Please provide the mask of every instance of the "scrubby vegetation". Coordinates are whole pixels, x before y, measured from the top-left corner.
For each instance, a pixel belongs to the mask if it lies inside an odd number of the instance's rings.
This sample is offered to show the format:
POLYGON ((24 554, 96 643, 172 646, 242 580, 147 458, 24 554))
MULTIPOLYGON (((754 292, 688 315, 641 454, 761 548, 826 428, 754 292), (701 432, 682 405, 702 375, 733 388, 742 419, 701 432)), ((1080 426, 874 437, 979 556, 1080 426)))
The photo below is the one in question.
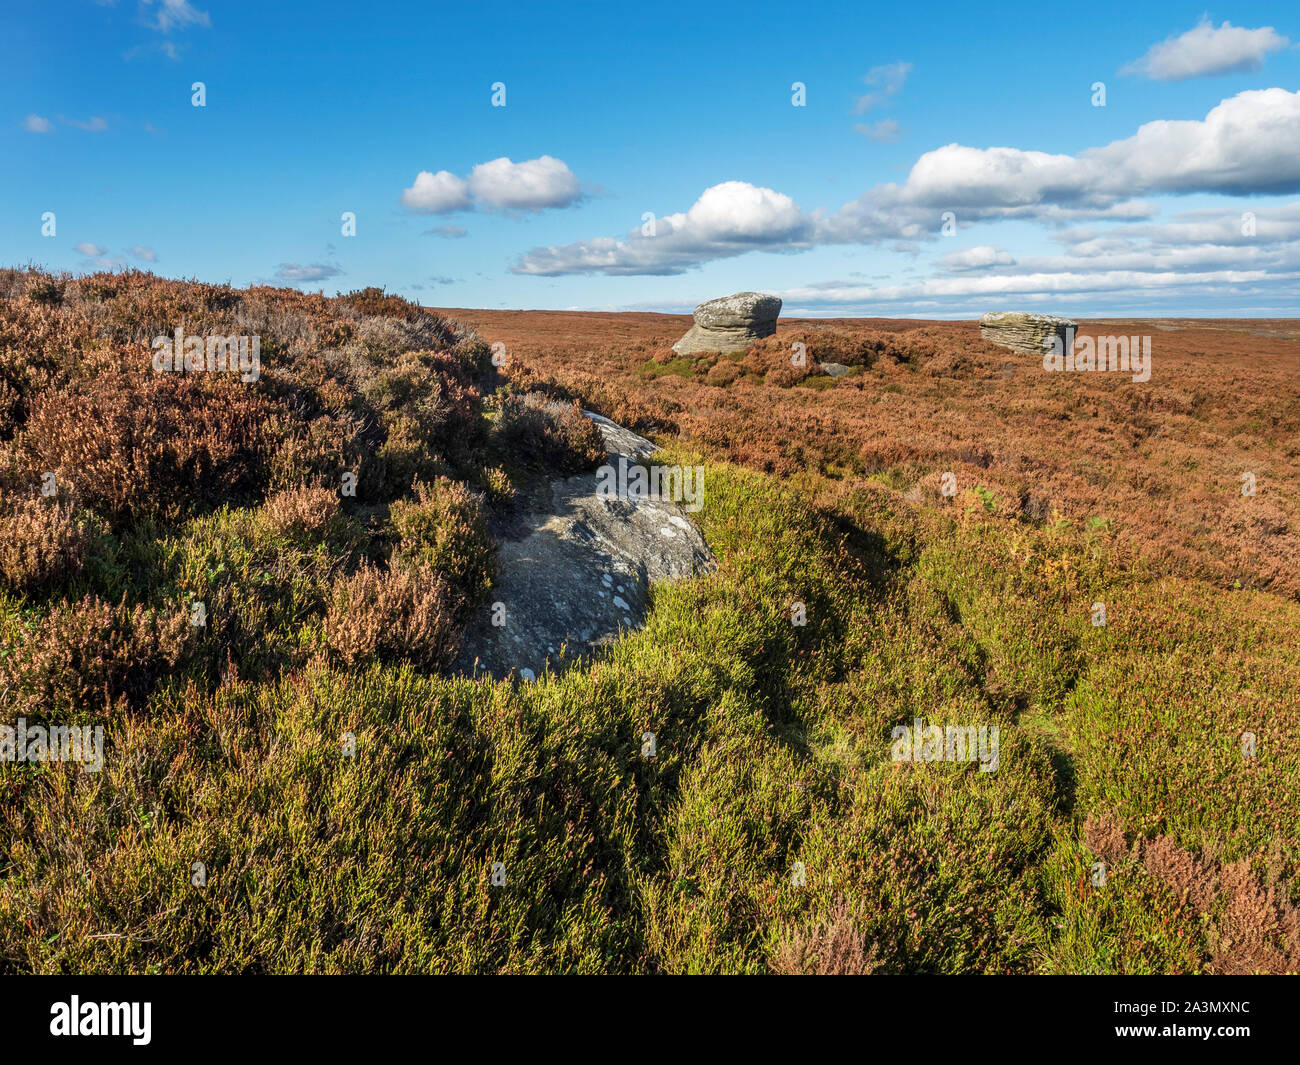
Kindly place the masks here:
MULTIPOLYGON (((0 716, 104 726, 107 759, 99 774, 69 764, 0 765, 0 972, 1293 972, 1300 961, 1294 881, 1300 866, 1300 603, 1290 596, 1156 567, 1126 538, 1122 512, 1064 513, 1050 500, 1007 506, 1007 487, 971 477, 953 500, 916 484, 931 472, 879 450, 869 471, 802 461, 776 475, 763 448, 664 434, 668 463, 706 463, 709 503, 696 515, 720 563, 713 576, 656 588, 647 625, 581 666, 525 684, 447 676, 459 629, 483 601, 492 575, 490 519, 530 477, 573 471, 600 459, 574 398, 648 431, 695 415, 661 401, 560 375, 538 354, 498 380, 480 339, 445 319, 372 289, 333 301, 286 291, 168 283, 138 273, 65 279, 17 271, 0 277, 1 523, 24 543, 0 550, 0 716), (263 369, 254 384, 194 373, 163 389, 149 363, 149 338, 184 330, 261 334, 263 369), (890 730, 915 721, 999 727, 1000 763, 891 761, 890 730)), ((910 363, 876 336, 824 340, 836 361, 863 369, 824 392, 755 382, 763 345, 732 361, 741 374, 636 377, 647 351, 624 365, 642 387, 764 388, 771 426, 794 414, 782 402, 822 403, 889 361, 918 377, 945 354, 912 337, 910 363)))

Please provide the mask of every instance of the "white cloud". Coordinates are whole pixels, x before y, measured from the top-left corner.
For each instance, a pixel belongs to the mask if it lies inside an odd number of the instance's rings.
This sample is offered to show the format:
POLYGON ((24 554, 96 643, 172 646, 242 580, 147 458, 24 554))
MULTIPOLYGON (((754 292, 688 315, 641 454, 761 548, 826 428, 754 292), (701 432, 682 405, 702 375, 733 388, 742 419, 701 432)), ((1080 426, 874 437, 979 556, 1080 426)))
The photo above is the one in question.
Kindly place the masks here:
POLYGON ((787 195, 739 181, 729 181, 707 189, 688 211, 655 219, 651 233, 641 226, 631 231, 625 239, 601 238, 564 245, 532 249, 510 268, 515 273, 548 276, 577 273, 677 275, 705 260, 738 255, 757 249, 796 249, 810 246, 816 223, 787 195))
POLYGON ((900 92, 907 76, 912 69, 912 64, 901 61, 872 68, 864 78, 865 83, 874 87, 872 91, 858 98, 854 110, 854 114, 863 114, 872 108, 880 105, 900 92))
POLYGON ((451 225, 442 225, 423 231, 422 235, 427 235, 440 237, 446 239, 461 239, 467 237, 469 232, 467 228, 461 226, 451 225))
POLYGON ((1084 226, 1060 231, 1051 238, 1063 246, 1063 254, 1014 257, 988 245, 956 251, 937 260, 938 273, 927 278, 876 286, 845 280, 826 281, 780 292, 790 315, 831 309, 843 314, 860 305, 866 314, 881 304, 905 304, 912 314, 928 309, 946 316, 979 313, 1002 301, 1060 309, 1065 305, 1097 307, 1102 299, 1109 305, 1159 309, 1176 300, 1207 308, 1216 300, 1228 308, 1285 307, 1292 303, 1300 273, 1300 205, 1300 201, 1281 206, 1255 208, 1252 225, 1247 226, 1241 210, 1230 208, 1197 209, 1160 222, 1136 223, 1118 229, 1084 226))
POLYGON ((64 124, 84 131, 95 132, 101 132, 108 129, 108 123, 101 117, 97 116, 93 116, 87 120, 70 119, 60 114, 59 118, 64 124))
POLYGON ((132 256, 137 259, 144 262, 152 263, 157 261, 157 254, 151 247, 145 246, 135 246, 128 250, 132 256))
POLYGON ((342 271, 337 267, 326 264, 318 264, 302 265, 295 263, 280 263, 274 276, 275 280, 296 283, 324 280, 341 275, 342 271))
POLYGON ((419 213, 445 213, 469 209, 471 205, 468 184, 465 180, 446 170, 435 172, 423 171, 419 172, 412 186, 403 191, 400 201, 403 205, 419 213))
POLYGON ((79 267, 88 270, 100 271, 115 270, 126 266, 125 260, 119 256, 111 256, 107 254, 108 249, 92 242, 80 242, 74 246, 74 250, 84 258, 79 267))
POLYGON ((988 245, 978 245, 949 253, 940 259, 940 265, 950 271, 962 271, 1014 264, 1014 259, 1007 251, 988 245))
POLYGON ((1227 20, 1217 29, 1206 17, 1195 28, 1152 46, 1142 58, 1122 68, 1121 73, 1139 73, 1156 80, 1177 81, 1202 76, 1222 75, 1260 70, 1268 53, 1285 49, 1290 41, 1270 27, 1251 29, 1232 26, 1227 20))
MULTIPOLYGON (((516 163, 505 156, 474 166, 467 180, 444 169, 435 173, 421 170, 412 186, 402 192, 400 203, 418 213, 440 214, 473 209, 477 206, 504 211, 538 211, 575 204, 582 199, 582 191, 577 178, 563 161, 547 155, 516 163)), ((465 234, 432 230, 436 235, 459 236, 465 234)), ((459 227, 443 227, 449 230, 459 227)))
POLYGON ((498 209, 534 211, 571 205, 581 200, 581 190, 577 179, 564 162, 548 155, 514 164, 507 156, 474 166, 469 179, 470 190, 476 200, 498 209))
POLYGON ((1157 121, 1144 124, 1133 137, 1083 154, 1103 172, 1113 169, 1118 176, 1115 197, 1148 192, 1214 192, 1236 195, 1300 191, 1300 93, 1272 88, 1242 92, 1212 108, 1203 121, 1157 121))
POLYGON ((23 128, 29 132, 41 134, 53 131, 53 124, 47 119, 41 116, 34 114, 30 114, 23 120, 23 128))
MULTIPOLYGON (((1180 271, 1150 272, 1123 270, 1048 272, 933 278, 898 285, 870 286, 834 281, 777 292, 788 305, 827 305, 863 303, 940 301, 951 308, 953 300, 969 300, 972 307, 987 306, 989 299, 1011 297, 1021 300, 1056 298, 1069 295, 1157 290, 1166 297, 1174 288, 1186 293, 1207 285, 1242 285, 1281 280, 1265 270, 1235 270, 1207 271, 1193 274, 1180 271)), ((1287 276, 1292 279, 1298 275, 1293 272, 1287 276)))
POLYGON ((1300 93, 1273 88, 1243 92, 1214 106, 1203 120, 1155 121, 1142 125, 1133 136, 1071 156, 1007 147, 975 148, 952 143, 919 156, 905 182, 877 185, 832 213, 804 212, 786 195, 736 180, 709 188, 689 211, 659 219, 654 237, 635 230, 623 239, 605 237, 529 250, 511 268, 514 272, 550 276, 573 273, 676 274, 707 261, 759 249, 790 252, 818 244, 864 244, 937 239, 944 212, 952 211, 960 230, 985 220, 1026 220, 1054 226, 1095 219, 1135 223, 1153 218, 1158 208, 1140 197, 1163 194, 1279 195, 1300 191, 1300 93))
POLYGON ((865 123, 854 124, 854 130, 870 139, 880 142, 892 142, 898 140, 901 133, 899 123, 892 119, 884 119, 873 125, 865 123))
POLYGON ((898 237, 911 239, 937 231, 941 212, 953 211, 960 226, 986 219, 1028 218, 1051 223, 1083 218, 1142 218, 1154 211, 1134 198, 1157 193, 1283 194, 1300 189, 1300 94, 1276 88, 1243 92, 1214 106, 1203 120, 1155 121, 1142 125, 1133 136, 1071 156, 1005 147, 980 149, 953 144, 922 154, 902 185, 879 185, 826 219, 819 237, 825 241, 852 242, 898 237))
POLYGON ((152 28, 168 33, 173 29, 194 25, 210 27, 211 23, 209 14, 197 9, 185 0, 142 0, 142 7, 146 8, 157 2, 158 8, 152 28))

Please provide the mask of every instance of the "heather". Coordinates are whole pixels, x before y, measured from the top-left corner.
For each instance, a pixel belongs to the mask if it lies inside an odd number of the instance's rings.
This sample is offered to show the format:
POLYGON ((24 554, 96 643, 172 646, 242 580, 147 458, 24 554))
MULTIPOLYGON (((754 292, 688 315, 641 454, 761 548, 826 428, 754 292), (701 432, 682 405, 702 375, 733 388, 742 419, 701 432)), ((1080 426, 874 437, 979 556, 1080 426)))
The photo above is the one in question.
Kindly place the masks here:
MULTIPOLYGON (((591 341, 535 315, 499 372, 487 355, 496 337, 372 288, 336 299, 256 287, 245 290, 126 274, 63 278, 16 270, 0 276, 0 523, 0 720, 92 722, 106 729, 104 770, 57 764, 0 766, 0 972, 730 972, 763 973, 1295 972, 1300 849, 1300 611, 1285 569, 1288 533, 1233 523, 1235 500, 1203 538, 1187 535, 1214 482, 1205 465, 1235 418, 1260 418, 1261 431, 1231 437, 1288 470, 1290 399, 1264 361, 1241 409, 1216 392, 1198 402, 1210 426, 1189 467, 1180 422, 1129 479, 1182 478, 1159 539, 1124 483, 1108 494, 1090 437, 1136 432, 1113 411, 1136 401, 1075 380, 1010 392, 1000 354, 944 325, 792 326, 812 356, 852 367, 828 387, 784 370, 784 332, 740 356, 676 362, 653 337, 591 341), (567 672, 493 682, 449 675, 461 628, 491 604, 494 535, 541 477, 563 476, 601 461, 583 407, 656 435, 670 463, 705 465, 708 503, 695 516, 719 562, 712 576, 656 587, 645 626, 567 672), (260 334, 260 379, 155 374, 148 341, 183 324, 187 333, 260 334), (891 760, 890 731, 919 719, 999 728, 1000 766, 891 760), (1074 426, 1009 436, 1015 416, 1050 424, 1039 388, 1057 389, 1074 426), (958 475, 956 496, 938 490, 946 470, 958 475), (1084 450, 1062 459, 1069 431, 1084 450)), ((1290 498, 1271 485, 1262 498, 1288 521, 1290 498)))

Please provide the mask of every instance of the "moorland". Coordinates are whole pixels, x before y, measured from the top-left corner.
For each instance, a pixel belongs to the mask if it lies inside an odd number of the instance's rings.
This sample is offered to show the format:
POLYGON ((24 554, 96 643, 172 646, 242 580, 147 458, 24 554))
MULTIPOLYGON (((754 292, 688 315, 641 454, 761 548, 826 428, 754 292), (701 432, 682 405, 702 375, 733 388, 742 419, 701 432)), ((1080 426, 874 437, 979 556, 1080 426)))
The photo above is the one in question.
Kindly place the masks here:
POLYGON ((1276 973, 1300 971, 1300 540, 1300 322, 1179 320, 1082 323, 1082 331, 1152 334, 1152 378, 1044 373, 1039 359, 987 344, 974 322, 792 319, 736 356, 676 357, 685 316, 426 309, 372 288, 332 298, 283 289, 168 281, 135 271, 67 278, 29 269, 0 271, 0 721, 103 727, 104 768, 21 761, 0 765, 0 972, 437 972, 1276 973), (524 682, 451 676, 459 635, 490 598, 496 526, 537 479, 594 468, 604 454, 586 409, 654 438, 667 463, 703 465, 708 489, 696 520, 718 561, 712 574, 655 587, 645 624, 581 663, 524 682), (259 374, 154 371, 151 342, 182 327, 185 334, 260 337, 259 374), (890 731, 917 721, 998 729, 998 766, 890 758, 890 731))

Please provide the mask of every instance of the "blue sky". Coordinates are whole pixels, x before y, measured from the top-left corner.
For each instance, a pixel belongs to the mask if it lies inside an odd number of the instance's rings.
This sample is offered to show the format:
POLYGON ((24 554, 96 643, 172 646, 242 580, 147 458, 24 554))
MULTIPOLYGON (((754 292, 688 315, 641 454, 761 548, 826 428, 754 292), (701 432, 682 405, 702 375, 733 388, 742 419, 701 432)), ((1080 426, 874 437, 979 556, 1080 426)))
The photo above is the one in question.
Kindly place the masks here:
POLYGON ((786 314, 967 317, 1015 306, 1078 315, 1300 315, 1300 10, 1292 0, 1204 9, 1180 3, 820 4, 374 4, 49 0, 0 13, 0 262, 74 271, 139 266, 169 277, 289 284, 330 293, 378 284, 432 306, 683 311, 709 297, 748 288, 782 295, 786 314), (356 215, 356 236, 342 235, 344 211, 356 215), (192 106, 194 82, 205 85, 205 107, 192 106), (41 235, 44 213, 54 212, 55 235, 41 235), (1105 83, 1105 106, 1094 106, 1094 83, 1105 83), (493 106, 493 84, 505 84, 504 106, 493 106))

